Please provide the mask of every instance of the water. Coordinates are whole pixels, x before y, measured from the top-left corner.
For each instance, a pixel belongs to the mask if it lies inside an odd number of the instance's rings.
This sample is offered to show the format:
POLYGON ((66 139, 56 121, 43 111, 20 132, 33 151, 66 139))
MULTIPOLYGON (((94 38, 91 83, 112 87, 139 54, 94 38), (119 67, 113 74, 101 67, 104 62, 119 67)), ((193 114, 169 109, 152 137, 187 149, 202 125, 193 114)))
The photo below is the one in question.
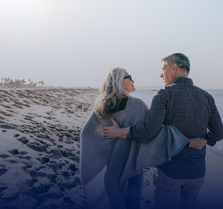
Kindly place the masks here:
MULTIPOLYGON (((139 89, 132 93, 130 94, 134 97, 136 97, 142 99, 148 106, 149 107, 150 107, 152 99, 156 92, 155 90, 147 89, 139 89)), ((223 90, 205 90, 209 93, 214 97, 215 101, 217 107, 222 120, 223 122, 223 90)))

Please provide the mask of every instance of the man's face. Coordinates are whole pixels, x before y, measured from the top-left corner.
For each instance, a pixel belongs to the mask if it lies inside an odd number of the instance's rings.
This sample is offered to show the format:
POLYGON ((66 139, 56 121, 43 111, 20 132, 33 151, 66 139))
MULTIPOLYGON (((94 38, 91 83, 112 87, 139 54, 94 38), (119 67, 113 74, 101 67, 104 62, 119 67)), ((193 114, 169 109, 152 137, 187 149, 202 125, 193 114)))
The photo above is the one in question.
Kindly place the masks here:
POLYGON ((162 71, 160 77, 163 78, 165 85, 166 86, 170 85, 175 78, 174 69, 173 71, 172 65, 171 65, 166 62, 164 62, 162 66, 162 71))

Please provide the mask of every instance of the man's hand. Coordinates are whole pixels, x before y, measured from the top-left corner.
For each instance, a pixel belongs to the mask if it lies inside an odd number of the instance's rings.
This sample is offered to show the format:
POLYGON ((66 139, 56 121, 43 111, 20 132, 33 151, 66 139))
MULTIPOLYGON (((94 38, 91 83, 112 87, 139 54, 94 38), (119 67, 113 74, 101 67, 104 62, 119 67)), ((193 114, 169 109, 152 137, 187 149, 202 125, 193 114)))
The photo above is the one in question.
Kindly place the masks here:
POLYGON ((120 128, 119 124, 112 118, 111 119, 112 123, 113 121, 113 126, 108 127, 104 127, 104 135, 107 139, 112 138, 118 138, 118 137, 122 138, 126 138, 126 132, 125 128, 120 128))
POLYGON ((206 144, 207 142, 207 140, 200 138, 192 138, 191 140, 190 138, 189 147, 191 147, 192 148, 201 150, 206 144))

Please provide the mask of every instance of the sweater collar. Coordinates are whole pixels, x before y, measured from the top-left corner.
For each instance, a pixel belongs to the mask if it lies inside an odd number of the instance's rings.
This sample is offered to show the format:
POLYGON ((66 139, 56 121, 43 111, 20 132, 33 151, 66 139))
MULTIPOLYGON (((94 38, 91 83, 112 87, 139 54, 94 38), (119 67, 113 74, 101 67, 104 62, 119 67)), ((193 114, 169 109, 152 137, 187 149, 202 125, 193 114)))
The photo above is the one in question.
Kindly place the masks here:
POLYGON ((192 79, 184 77, 179 77, 175 79, 172 83, 172 84, 175 83, 187 83, 193 85, 193 83, 192 79))

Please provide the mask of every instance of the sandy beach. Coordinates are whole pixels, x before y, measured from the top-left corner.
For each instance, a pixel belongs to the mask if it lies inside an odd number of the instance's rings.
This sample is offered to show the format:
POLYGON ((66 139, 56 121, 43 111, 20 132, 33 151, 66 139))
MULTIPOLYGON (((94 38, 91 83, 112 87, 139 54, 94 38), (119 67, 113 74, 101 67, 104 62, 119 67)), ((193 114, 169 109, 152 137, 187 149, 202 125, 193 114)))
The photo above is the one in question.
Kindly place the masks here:
POLYGON ((86 208, 86 200, 82 190, 79 175, 79 161, 80 149, 79 136, 80 130, 92 109, 93 103, 98 95, 98 90, 90 89, 56 89, 0 89, 0 99, 1 103, 0 110, 0 135, 1 139, 0 144, 0 208, 25 208, 29 209, 34 208, 86 208))
MULTIPOLYGON (((36 88, 31 89, 0 89, 0 138, 0 208, 17 209, 17 208, 30 209, 60 209, 67 208, 80 209, 89 208, 81 186, 79 174, 80 141, 79 136, 81 128, 88 117, 93 108, 93 104, 99 93, 97 89, 78 89, 56 88, 36 88)), ((218 195, 223 193, 222 185, 223 185, 222 179, 223 171, 222 167, 223 159, 221 152, 223 145, 221 141, 217 146, 219 154, 216 148, 207 149, 207 172, 206 181, 199 197, 198 206, 199 209, 207 209, 214 201, 216 204, 215 209, 220 209, 219 205, 223 205, 222 198, 218 195), (210 195, 210 187, 213 190, 210 195)), ((153 202, 153 189, 152 180, 153 168, 147 168, 144 173, 144 180, 142 198, 142 208, 152 208, 153 202)))

